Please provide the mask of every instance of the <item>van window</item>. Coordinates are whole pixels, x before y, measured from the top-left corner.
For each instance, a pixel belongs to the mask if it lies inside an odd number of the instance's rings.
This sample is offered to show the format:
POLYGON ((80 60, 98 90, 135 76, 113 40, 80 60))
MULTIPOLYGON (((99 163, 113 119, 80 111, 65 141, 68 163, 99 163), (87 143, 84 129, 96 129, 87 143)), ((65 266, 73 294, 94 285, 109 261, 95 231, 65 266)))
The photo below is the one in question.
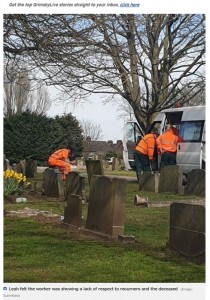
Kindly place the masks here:
POLYGON ((135 123, 127 123, 126 126, 126 133, 127 141, 135 143, 137 143, 138 139, 140 139, 142 136, 142 134, 137 124, 135 123))
POLYGON ((203 128, 204 122, 202 121, 183 121, 185 122, 181 122, 179 132, 180 136, 182 137, 185 142, 201 142, 202 138, 203 128))
POLYGON ((165 113, 167 121, 167 124, 174 125, 180 124, 181 122, 182 117, 183 113, 183 111, 178 111, 180 112, 167 112, 165 113))

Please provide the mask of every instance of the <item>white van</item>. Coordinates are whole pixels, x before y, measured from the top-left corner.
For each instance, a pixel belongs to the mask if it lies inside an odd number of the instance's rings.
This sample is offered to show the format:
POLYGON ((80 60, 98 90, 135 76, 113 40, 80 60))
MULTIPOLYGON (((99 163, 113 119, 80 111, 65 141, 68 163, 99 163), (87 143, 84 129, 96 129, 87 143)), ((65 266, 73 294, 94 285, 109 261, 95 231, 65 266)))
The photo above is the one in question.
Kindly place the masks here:
MULTIPOLYGON (((164 132, 169 124, 169 122, 175 127, 179 130, 179 135, 183 138, 183 142, 178 143, 177 148, 177 165, 183 166, 183 171, 186 173, 194 169, 205 169, 205 106, 193 106, 191 107, 186 107, 166 109, 160 112, 155 119, 147 133, 150 133, 154 127, 158 128, 160 134, 164 132)), ((144 134, 139 125, 135 122, 128 121, 125 125, 123 144, 123 155, 125 166, 127 170, 135 169, 134 154, 134 149, 137 142, 139 138, 143 136, 144 134)), ((158 159, 157 168, 158 170, 160 163, 160 157, 158 159)))

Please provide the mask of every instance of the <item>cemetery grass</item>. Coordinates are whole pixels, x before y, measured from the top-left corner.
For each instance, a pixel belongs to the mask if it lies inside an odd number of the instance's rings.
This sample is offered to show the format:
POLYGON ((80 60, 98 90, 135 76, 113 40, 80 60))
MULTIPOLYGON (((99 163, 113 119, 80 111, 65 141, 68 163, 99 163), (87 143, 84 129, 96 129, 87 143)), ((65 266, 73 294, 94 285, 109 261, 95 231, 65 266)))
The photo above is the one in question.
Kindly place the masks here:
MULTIPOLYGON (((105 282, 125 282, 129 283, 134 282, 185 282, 200 283, 205 282, 205 266, 188 262, 184 259, 166 252, 166 243, 169 237, 169 206, 153 207, 146 208, 135 206, 133 204, 135 194, 139 194, 137 183, 129 183, 127 187, 126 204, 125 235, 134 236, 137 242, 133 244, 127 244, 117 241, 99 239, 82 234, 76 230, 64 228, 59 221, 55 222, 40 222, 36 219, 4 216, 4 282, 52 282, 77 283, 88 282, 96 283, 105 282)), ((25 203, 5 204, 5 210, 20 210, 26 207, 48 211, 63 216, 65 201, 46 198, 25 203)), ((194 197, 165 194, 145 193, 141 192, 141 196, 147 195, 150 202, 155 203, 172 201, 190 200, 194 197)), ((83 225, 84 227, 87 215, 87 204, 83 204, 83 225)))

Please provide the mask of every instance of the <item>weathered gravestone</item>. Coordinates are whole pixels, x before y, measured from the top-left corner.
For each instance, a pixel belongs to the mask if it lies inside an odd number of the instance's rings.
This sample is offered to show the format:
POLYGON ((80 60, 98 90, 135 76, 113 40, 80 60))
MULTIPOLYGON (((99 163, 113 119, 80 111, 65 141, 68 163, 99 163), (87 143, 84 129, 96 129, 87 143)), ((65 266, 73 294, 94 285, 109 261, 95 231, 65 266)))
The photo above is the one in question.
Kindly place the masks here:
POLYGON ((85 200, 85 177, 81 176, 78 172, 73 171, 69 173, 66 182, 66 195, 65 197, 67 201, 69 195, 74 194, 80 196, 81 199, 85 200))
POLYGON ((62 174, 58 169, 48 168, 43 172, 43 181, 44 193, 46 196, 53 197, 64 197, 64 183, 62 179, 62 174))
POLYGON ((142 175, 139 176, 139 191, 148 191, 158 193, 159 189, 159 181, 160 175, 157 173, 151 174, 151 172, 149 171, 144 171, 142 175))
POLYGON ((182 167, 175 165, 166 165, 162 167, 160 171, 159 188, 159 192, 165 192, 182 194, 184 193, 183 184, 183 171, 182 167))
POLYGON ((20 162, 15 165, 15 169, 17 173, 21 173, 24 174, 23 164, 20 162))
POLYGON ((170 232, 168 245, 169 249, 174 250, 185 257, 200 263, 204 263, 205 259, 205 207, 201 205, 197 205, 180 203, 174 203, 170 205, 170 232))
POLYGON ((86 165, 86 168, 88 176, 88 181, 90 186, 92 176, 95 175, 104 175, 103 165, 101 160, 87 160, 85 161, 86 165))
POLYGON ((6 160, 6 156, 4 153, 4 171, 8 170, 9 168, 10 170, 10 162, 7 158, 6 160))
POLYGON ((195 195, 198 196, 205 197, 205 170, 198 169, 194 169, 196 170, 193 170, 187 174, 187 184, 185 187, 185 194, 195 195))
POLYGON ((24 175, 28 178, 34 178, 36 173, 37 173, 37 161, 32 159, 25 159, 24 162, 24 175))
POLYGON ((89 199, 88 212, 86 224, 86 228, 93 231, 101 232, 101 233, 115 237, 119 235, 123 235, 124 231, 125 200, 126 188, 127 181, 123 179, 114 178, 103 176, 93 176, 91 180, 90 192, 89 199))
POLYGON ((63 222, 69 224, 79 227, 81 227, 82 213, 82 200, 80 196, 79 195, 69 194, 68 193, 67 202, 67 206, 65 206, 64 211, 64 218, 63 222))

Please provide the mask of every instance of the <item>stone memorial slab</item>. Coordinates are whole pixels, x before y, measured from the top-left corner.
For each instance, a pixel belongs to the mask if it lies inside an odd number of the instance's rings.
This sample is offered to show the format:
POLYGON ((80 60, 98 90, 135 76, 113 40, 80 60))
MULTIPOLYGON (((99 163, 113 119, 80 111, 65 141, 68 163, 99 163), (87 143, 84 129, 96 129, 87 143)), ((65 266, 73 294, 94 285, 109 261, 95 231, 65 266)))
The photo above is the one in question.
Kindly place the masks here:
POLYGON ((16 164, 15 169, 17 173, 21 173, 24 174, 24 171, 23 164, 20 162, 16 164))
POLYGON ((181 203, 173 203, 170 207, 170 226, 169 247, 188 258, 193 258, 204 262, 205 258, 205 207, 201 205, 197 205, 181 203))
POLYGON ((205 197, 205 170, 198 169, 194 169, 196 170, 193 170, 187 174, 187 184, 185 188, 185 194, 194 195, 198 196, 205 197))
POLYGON ((182 167, 175 165, 165 165, 167 166, 163 166, 160 171, 159 188, 159 192, 165 192, 182 194, 184 193, 183 184, 183 171, 182 167))
POLYGON ((32 159, 26 159, 24 160, 25 162, 25 176, 28 178, 34 178, 36 173, 37 173, 37 161, 32 159))
POLYGON ((139 191, 148 191, 158 193, 159 189, 159 181, 160 175, 157 173, 153 173, 152 175, 150 171, 144 171, 142 175, 139 176, 139 191))
POLYGON ((93 176, 91 180, 90 192, 89 199, 88 212, 86 226, 87 229, 100 232, 115 237, 113 236, 124 235, 124 226, 125 204, 125 200, 126 188, 127 180, 103 176, 93 176))
POLYGON ((67 198, 67 206, 65 206, 64 211, 64 218, 63 222, 69 224, 79 227, 81 227, 82 217, 82 201, 81 197, 77 195, 69 194, 67 198))
POLYGON ((67 199, 69 194, 70 195, 73 194, 81 196, 82 199, 85 199, 85 177, 81 176, 78 172, 73 171, 68 174, 68 175, 66 183, 66 194, 65 198, 67 199))
POLYGON ((64 183, 62 179, 62 174, 58 169, 48 168, 43 172, 43 181, 44 193, 46 196, 60 198, 60 197, 64 197, 64 183))
POLYGON ((9 168, 10 170, 10 162, 6 157, 5 153, 4 155, 4 171, 8 170, 9 168))
POLYGON ((103 165, 101 160, 87 160, 85 161, 86 165, 86 168, 88 176, 88 181, 90 186, 92 176, 95 175, 104 175, 103 165))

